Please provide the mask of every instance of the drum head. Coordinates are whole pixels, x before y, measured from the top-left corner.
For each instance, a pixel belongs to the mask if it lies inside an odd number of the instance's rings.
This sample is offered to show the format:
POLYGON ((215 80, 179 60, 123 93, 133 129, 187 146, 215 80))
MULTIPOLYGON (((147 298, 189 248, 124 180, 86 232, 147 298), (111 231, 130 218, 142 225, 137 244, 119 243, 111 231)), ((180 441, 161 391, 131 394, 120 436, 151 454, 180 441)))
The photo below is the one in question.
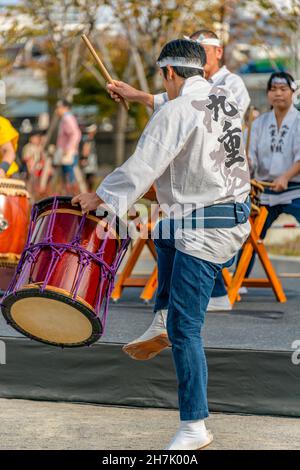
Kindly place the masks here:
POLYGON ((2 306, 3 313, 6 319, 11 326, 29 338, 51 345, 63 347, 77 347, 92 344, 100 338, 103 330, 101 322, 96 316, 94 312, 80 302, 74 301, 70 298, 59 293, 48 290, 41 291, 37 288, 31 288, 22 290, 10 295, 4 299, 2 306))

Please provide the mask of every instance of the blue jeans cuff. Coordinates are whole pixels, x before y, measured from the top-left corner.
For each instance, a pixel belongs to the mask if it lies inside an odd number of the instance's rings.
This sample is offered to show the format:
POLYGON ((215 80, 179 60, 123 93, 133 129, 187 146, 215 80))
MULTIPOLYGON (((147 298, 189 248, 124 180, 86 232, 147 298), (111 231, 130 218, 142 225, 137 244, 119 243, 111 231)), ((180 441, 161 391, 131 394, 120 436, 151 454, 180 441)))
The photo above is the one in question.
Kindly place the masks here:
POLYGON ((209 413, 207 409, 203 410, 195 411, 180 411, 180 420, 182 421, 193 420, 204 419, 208 417, 209 415, 209 413))

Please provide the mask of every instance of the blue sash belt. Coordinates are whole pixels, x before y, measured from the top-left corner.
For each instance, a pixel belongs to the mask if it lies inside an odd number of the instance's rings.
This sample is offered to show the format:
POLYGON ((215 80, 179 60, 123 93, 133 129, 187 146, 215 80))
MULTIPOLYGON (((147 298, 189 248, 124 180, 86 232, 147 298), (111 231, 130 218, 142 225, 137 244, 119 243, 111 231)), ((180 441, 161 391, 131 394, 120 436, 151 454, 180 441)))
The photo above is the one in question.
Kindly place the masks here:
POLYGON ((243 224, 247 222, 250 214, 251 206, 251 201, 249 195, 244 203, 230 203, 218 204, 194 210, 191 214, 181 219, 176 219, 175 222, 179 229, 180 225, 186 229, 189 228, 193 229, 202 228, 208 229, 223 228, 232 228, 240 224, 243 224))

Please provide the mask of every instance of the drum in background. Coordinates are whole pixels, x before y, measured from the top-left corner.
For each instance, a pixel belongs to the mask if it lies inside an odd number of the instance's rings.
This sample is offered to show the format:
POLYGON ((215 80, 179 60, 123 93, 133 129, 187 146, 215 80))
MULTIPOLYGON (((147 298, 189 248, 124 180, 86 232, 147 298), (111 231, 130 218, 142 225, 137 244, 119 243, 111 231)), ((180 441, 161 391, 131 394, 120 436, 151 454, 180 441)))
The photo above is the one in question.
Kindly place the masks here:
POLYGON ((29 194, 26 189, 24 182, 16 179, 1 178, 0 181, 0 291, 6 290, 13 276, 22 252, 24 248, 27 236, 30 210, 29 194))
POLYGON ((129 241, 126 225, 114 215, 107 212, 100 216, 93 212, 83 215, 80 209, 71 205, 71 198, 61 196, 42 200, 33 207, 29 231, 28 242, 23 253, 12 283, 2 302, 2 311, 9 324, 23 334, 33 339, 56 346, 71 347, 88 345, 98 340, 103 333, 110 295, 113 288, 114 278, 127 248, 129 241))

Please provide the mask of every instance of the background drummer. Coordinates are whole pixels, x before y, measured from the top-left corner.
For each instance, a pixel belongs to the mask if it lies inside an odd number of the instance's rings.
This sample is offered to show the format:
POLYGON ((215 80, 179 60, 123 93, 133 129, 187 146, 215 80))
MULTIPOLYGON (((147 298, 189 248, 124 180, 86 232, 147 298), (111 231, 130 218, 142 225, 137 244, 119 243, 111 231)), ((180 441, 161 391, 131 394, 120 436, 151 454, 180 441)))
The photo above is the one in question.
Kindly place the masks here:
MULTIPOLYGON (((300 114, 293 104, 293 95, 297 86, 292 76, 285 72, 278 72, 271 75, 267 84, 267 97, 272 109, 258 117, 253 123, 250 138, 249 156, 252 176, 258 180, 274 183, 273 191, 278 193, 275 204, 270 202, 268 194, 263 194, 260 201, 268 208, 268 216, 261 235, 263 239, 268 229, 281 213, 293 215, 300 223, 300 114)), ((247 273, 251 271, 254 260, 254 255, 247 273)))
MULTIPOLYGON (((224 86, 232 92, 237 103, 242 120, 250 104, 250 97, 244 82, 241 77, 229 71, 225 65, 222 66, 222 60, 224 51, 222 43, 216 34, 210 30, 202 29, 192 34, 189 38, 202 45, 205 50, 207 61, 204 70, 206 79, 212 84, 219 86, 224 86)), ((150 94, 137 89, 121 81, 115 81, 115 85, 108 85, 108 89, 112 98, 119 102, 120 100, 119 95, 123 96, 129 101, 134 102, 138 102, 155 110, 168 100, 167 92, 155 95, 150 94)))
POLYGON ((18 166, 15 161, 16 157, 16 152, 18 143, 19 135, 18 133, 11 124, 10 121, 2 116, 0 116, 0 179, 12 175, 18 171, 18 166))

